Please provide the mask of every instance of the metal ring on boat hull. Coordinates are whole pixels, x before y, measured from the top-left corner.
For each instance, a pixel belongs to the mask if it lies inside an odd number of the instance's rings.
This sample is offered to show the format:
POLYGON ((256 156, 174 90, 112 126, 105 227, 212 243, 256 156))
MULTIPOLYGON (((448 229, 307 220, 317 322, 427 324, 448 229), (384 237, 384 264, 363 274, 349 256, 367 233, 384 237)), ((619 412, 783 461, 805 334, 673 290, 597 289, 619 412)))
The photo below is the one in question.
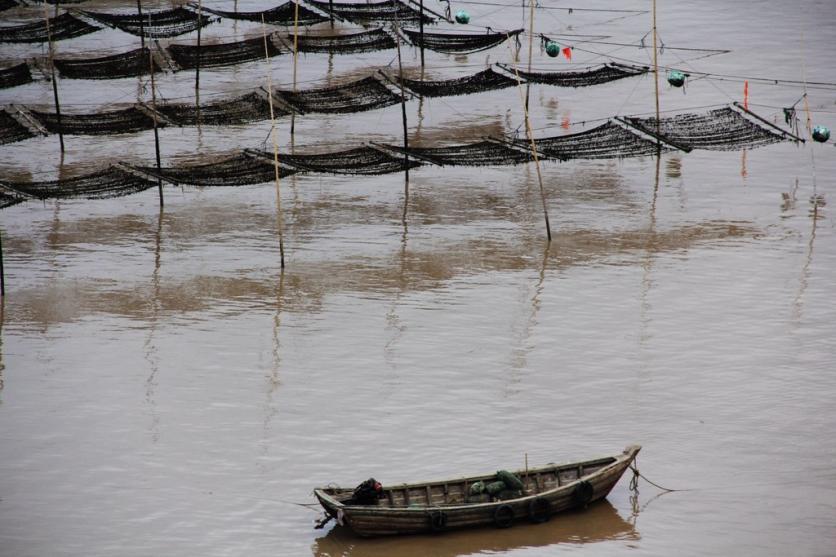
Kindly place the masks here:
POLYGON ((542 523, 548 521, 550 517, 551 506, 549 500, 540 497, 533 499, 529 502, 528 511, 529 520, 533 523, 542 523))
POLYGON ((429 519, 430 529, 434 532, 439 532, 445 529, 447 524, 447 514, 442 511, 431 511, 429 514, 429 519))
POLYGON ((594 493, 594 488, 590 482, 583 480, 574 489, 572 497, 576 506, 585 506, 592 500, 594 493))
POLYGON ((493 514, 493 521, 498 528, 507 528, 511 526, 515 517, 514 509, 510 505, 504 504, 496 508, 493 514))

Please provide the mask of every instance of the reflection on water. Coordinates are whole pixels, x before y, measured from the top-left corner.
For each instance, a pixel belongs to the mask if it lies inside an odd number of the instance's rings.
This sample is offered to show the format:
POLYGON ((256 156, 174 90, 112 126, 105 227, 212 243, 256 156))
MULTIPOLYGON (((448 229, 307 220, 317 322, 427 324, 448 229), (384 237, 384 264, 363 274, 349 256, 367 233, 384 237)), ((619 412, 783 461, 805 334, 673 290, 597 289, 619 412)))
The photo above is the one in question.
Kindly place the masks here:
MULTIPOLYGON (((436 536, 418 536, 372 539, 359 538, 346 527, 335 526, 328 534, 316 540, 311 550, 315 557, 380 557, 396 555, 400 557, 422 557, 430 555, 434 557, 450 557, 486 553, 502 553, 515 549, 544 547, 562 544, 585 544, 613 540, 633 542, 641 539, 634 525, 622 518, 609 501, 603 500, 582 511, 563 513, 542 524, 519 523, 508 529, 483 528, 451 532, 436 536)), ((549 550, 556 553, 560 547, 553 547, 549 550)))
MULTIPOLYGON (((153 190, 123 199, 29 202, 0 211, 8 291, 0 306, 0 554, 27 557, 50 555, 120 556, 451 555, 486 553, 539 556, 583 551, 584 555, 830 555, 834 545, 834 445, 821 442, 836 431, 833 296, 836 243, 825 178, 836 173, 833 144, 796 146, 786 143, 744 152, 696 151, 627 160, 545 162, 542 169, 555 240, 547 247, 534 165, 471 168, 424 166, 412 172, 405 223, 403 177, 298 174, 281 181, 287 269, 280 273, 274 185, 221 188, 167 187, 164 213, 153 190), (525 454, 543 461, 554 451, 581 456, 627 441, 645 444, 643 471, 662 485, 696 488, 687 494, 628 502, 624 481, 606 503, 535 526, 453 532, 437 537, 361 540, 339 527, 326 533, 311 530, 312 513, 286 502, 309 502, 311 487, 342 478, 435 477, 452 470, 479 470, 521 465, 525 454)), ((733 53, 694 62, 694 71, 798 79, 798 48, 774 49, 774 37, 758 31, 780 20, 791 36, 824 36, 836 27, 836 12, 813 0, 799 4, 670 0, 662 12, 663 35, 686 48, 716 42, 733 53)), ((406 103, 410 141, 415 146, 470 142, 523 129, 517 91, 509 89, 464 96, 413 99, 406 103)), ((155 156, 151 132, 106 137, 68 136, 66 159, 59 158, 57 137, 35 138, 0 148, 2 178, 44 180, 80 175, 115 161, 151 163, 155 156)), ((530 109, 538 137, 590 130, 602 117, 653 112, 654 83, 648 76, 579 89, 532 85, 530 109)), ((370 141, 399 144, 403 138, 400 105, 364 113, 297 117, 295 151, 336 150, 370 141)), ((271 147, 267 121, 241 126, 161 129, 164 165, 209 161, 242 147, 271 147)), ((395 63, 392 51, 357 55, 305 55, 298 63, 300 89, 342 83, 395 63)), ((609 35, 613 42, 635 41, 646 32, 648 16, 614 20, 601 12, 544 10, 536 31, 609 35)), ((100 81, 60 80, 68 114, 149 98, 148 78, 100 81)), ((662 110, 698 112, 739 95, 738 85, 704 78, 661 91, 662 110)), ((266 65, 259 61, 200 73, 203 101, 236 97, 265 82, 266 65)), ((426 79, 465 76, 510 57, 506 46, 457 57, 428 52, 426 79)), ((128 51, 139 39, 110 28, 56 45, 63 57, 128 51)), ((0 91, 0 100, 52 110, 52 84, 44 80, 0 91)), ((762 83, 753 92, 769 120, 801 95, 793 87, 762 83)), ((194 72, 157 74, 159 96, 172 103, 194 99, 194 72)), ((606 61, 604 44, 579 44, 572 61, 538 55, 543 66, 566 71, 606 61)), ((202 40, 226 42, 261 35, 260 24, 241 21, 207 26, 202 40)), ((471 5, 475 25, 517 26, 527 10, 471 5)), ((826 75, 833 59, 827 48, 806 49, 807 75, 826 75)), ((291 56, 277 56, 270 61, 276 86, 291 87, 291 56)), ((43 45, 4 45, 2 55, 15 62, 43 55, 43 45)), ((810 90, 815 119, 827 124, 830 91, 810 90)), ((93 9, 134 11, 134 0, 87 0, 93 9)), ((288 148, 290 117, 279 119, 280 157, 288 148)), ((1 15, 42 17, 41 7, 23 7, 1 15)), ((407 73, 419 77, 415 50, 405 49, 407 73)), ((612 52, 628 59, 645 58, 648 50, 622 48, 612 52)), ((665 50, 661 62, 676 65, 675 50, 665 50)), ((587 7, 611 9, 613 3, 596 0, 587 7)), ((276 5, 253 0, 247 11, 276 5)))
MULTIPOLYGON (((197 275, 179 279, 171 278, 160 282, 160 252, 155 250, 155 266, 150 282, 126 282, 103 278, 97 279, 53 280, 46 292, 38 288, 20 288, 9 301, 11 318, 22 323, 39 324, 43 329, 54 324, 74 321, 94 313, 107 313, 150 322, 149 338, 153 337, 154 325, 160 314, 199 312, 214 309, 228 315, 259 308, 269 310, 278 304, 285 312, 316 312, 327 294, 346 291, 378 293, 430 290, 461 275, 478 272, 533 270, 543 277, 546 268, 559 271, 576 266, 596 264, 628 264, 648 253, 662 253, 686 250, 701 243, 751 238, 759 233, 754 226, 739 222, 709 221, 698 224, 676 226, 663 232, 645 229, 614 232, 592 230, 562 231, 553 234, 554 241, 544 253, 540 236, 440 241, 431 249, 411 249, 405 244, 392 254, 322 261, 299 261, 292 263, 282 276, 280 292, 276 292, 276 278, 269 274, 261 277, 256 273, 235 276, 197 275), (215 301, 224 300, 223 309, 215 308, 215 301)), ((56 250, 80 240, 84 234, 77 227, 56 228, 50 242, 56 250)), ((97 238, 100 243, 119 242, 129 232, 105 221, 97 238), (105 234, 109 229, 116 233, 110 238, 105 234)), ((167 235, 177 236, 178 227, 188 226, 191 219, 181 222, 176 215, 165 214, 166 229, 161 242, 168 243, 167 235)), ((129 219, 134 229, 147 233, 149 227, 129 219)), ((152 237, 159 238, 159 224, 152 237)), ((264 218, 275 227, 273 219, 264 218)))

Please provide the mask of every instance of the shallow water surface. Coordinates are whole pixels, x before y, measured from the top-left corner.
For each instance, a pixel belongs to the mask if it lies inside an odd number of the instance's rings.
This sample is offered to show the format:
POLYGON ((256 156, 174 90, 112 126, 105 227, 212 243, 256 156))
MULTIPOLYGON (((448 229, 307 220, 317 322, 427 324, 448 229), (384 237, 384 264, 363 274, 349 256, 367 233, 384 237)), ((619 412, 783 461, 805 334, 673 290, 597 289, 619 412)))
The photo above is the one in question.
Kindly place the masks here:
MULTIPOLYGON (((280 183, 287 269, 280 271, 275 185, 203 189, 167 187, 162 210, 155 189, 123 199, 28 202, 0 211, 7 294, 0 311, 0 556, 266 555, 363 556, 554 555, 833 555, 836 550, 836 449, 834 276, 836 268, 832 177, 836 171, 833 143, 799 146, 786 142, 750 151, 667 153, 658 158, 543 163, 542 172, 554 240, 547 244, 535 167, 423 167, 412 171, 405 223, 403 174, 368 177, 299 174, 280 183), (313 487, 333 483, 351 487, 372 476, 385 484, 453 477, 616 453, 632 442, 643 444, 638 468, 656 484, 685 491, 664 494, 644 481, 634 495, 625 476, 605 501, 541 524, 395 539, 361 540, 339 526, 314 531, 313 487)), ((832 2, 808 0, 793 6, 770 0, 687 2, 659 2, 663 64, 730 76, 765 76, 785 80, 834 81, 836 67, 825 45, 833 43, 836 15, 832 2), (730 48, 731 54, 710 57, 670 47, 730 48)), ((0 179, 45 179, 82 174, 112 161, 149 164, 154 155, 152 135, 144 132, 111 138, 70 136, 63 160, 53 136, 0 147, 0 179)), ((407 102, 410 133, 415 143, 462 142, 522 129, 519 92, 512 90, 407 102)), ((652 76, 581 89, 530 88, 533 125, 543 135, 586 130, 597 118, 654 112, 652 76)), ((292 149, 324 150, 402 140, 400 106, 358 114, 299 117, 292 149)), ((162 129, 163 165, 269 144, 269 122, 229 128, 162 129)), ((608 35, 610 42, 636 42, 650 29, 650 16, 540 9, 535 26, 544 33, 608 35)), ((352 56, 307 55, 300 59, 299 80, 309 86, 336 82, 393 62, 393 50, 352 56)), ((148 94, 145 79, 59 82, 67 110, 83 111, 148 94)), ((662 109, 700 109, 743 99, 741 79, 692 79, 684 91, 662 85, 662 109)), ((577 43, 572 64, 540 54, 535 43, 535 66, 575 70, 614 57, 648 64, 648 49, 577 43)), ((263 63, 201 72, 202 98, 264 84, 263 63)), ((751 108, 778 125, 802 87, 750 81, 751 108)), ((457 77, 510 57, 505 46, 465 57, 426 53, 430 75, 457 77)), ((58 44, 63 53, 126 50, 135 38, 110 30, 58 44)), ((475 4, 453 5, 471 11, 474 25, 522 26, 522 9, 475 4)), ((51 85, 43 81, 0 91, 0 102, 50 105, 51 85)), ((836 128, 834 88, 808 89, 814 122, 836 128)), ((160 75, 160 92, 168 100, 193 95, 193 72, 160 75)), ((208 41, 256 36, 259 25, 224 23, 204 30, 208 41)), ((39 46, 1 46, 2 59, 14 61, 43 52, 39 46)), ((287 85, 291 74, 289 57, 276 57, 273 81, 287 85)), ((279 121, 281 152, 290 149, 289 121, 279 121)), ((405 64, 416 72, 418 54, 405 46, 405 64)), ((647 10, 648 2, 630 1, 617 8, 647 10)), ((259 0, 238 9, 257 10, 273 6, 259 0)), ((585 7, 613 8, 599 0, 585 7)))

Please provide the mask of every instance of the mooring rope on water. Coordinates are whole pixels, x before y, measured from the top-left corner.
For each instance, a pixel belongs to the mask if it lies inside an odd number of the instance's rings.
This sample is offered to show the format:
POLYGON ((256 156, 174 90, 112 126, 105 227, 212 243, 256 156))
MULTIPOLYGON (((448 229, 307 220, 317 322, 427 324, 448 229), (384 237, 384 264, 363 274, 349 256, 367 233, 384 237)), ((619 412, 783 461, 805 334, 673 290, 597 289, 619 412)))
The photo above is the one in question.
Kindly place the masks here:
POLYGON ((694 491, 691 489, 673 489, 664 487, 650 480, 645 476, 639 472, 637 465, 637 459, 635 459, 633 464, 628 467, 633 471, 633 476, 630 482, 629 490, 634 491, 638 491, 638 483, 639 477, 655 487, 666 492, 671 492, 694 491))

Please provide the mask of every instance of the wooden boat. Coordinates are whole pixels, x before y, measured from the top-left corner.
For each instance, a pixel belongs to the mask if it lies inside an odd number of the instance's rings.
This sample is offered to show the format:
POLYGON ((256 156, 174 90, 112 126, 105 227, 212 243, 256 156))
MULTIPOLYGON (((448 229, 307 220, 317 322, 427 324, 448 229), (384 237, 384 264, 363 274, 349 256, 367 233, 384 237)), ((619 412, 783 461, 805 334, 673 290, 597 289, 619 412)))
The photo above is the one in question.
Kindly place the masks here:
POLYGON ((354 489, 329 487, 315 489, 314 493, 328 515, 363 537, 425 533, 480 526, 510 527, 517 519, 543 523, 553 515, 569 509, 583 507, 592 502, 606 497, 636 457, 642 447, 632 444, 619 455, 561 464, 551 464, 543 467, 514 472, 522 481, 523 489, 509 496, 507 491, 495 496, 485 494, 471 495, 473 483, 495 481, 497 476, 493 474, 448 480, 381 487, 375 500, 367 504, 355 504, 354 489))

